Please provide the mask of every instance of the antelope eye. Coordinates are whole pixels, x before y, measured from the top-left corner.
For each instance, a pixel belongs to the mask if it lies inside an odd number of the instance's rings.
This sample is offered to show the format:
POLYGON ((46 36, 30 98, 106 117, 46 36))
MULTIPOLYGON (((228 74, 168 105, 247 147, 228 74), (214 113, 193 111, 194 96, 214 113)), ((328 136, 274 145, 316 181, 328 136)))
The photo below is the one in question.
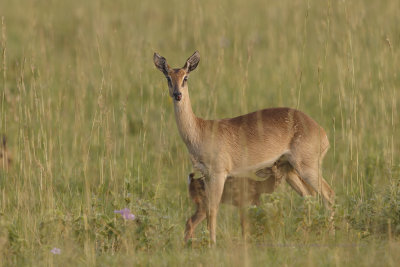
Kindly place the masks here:
POLYGON ((186 75, 184 78, 185 83, 188 79, 188 77, 186 75))
POLYGON ((168 82, 171 82, 171 78, 169 76, 167 77, 166 77, 168 82))

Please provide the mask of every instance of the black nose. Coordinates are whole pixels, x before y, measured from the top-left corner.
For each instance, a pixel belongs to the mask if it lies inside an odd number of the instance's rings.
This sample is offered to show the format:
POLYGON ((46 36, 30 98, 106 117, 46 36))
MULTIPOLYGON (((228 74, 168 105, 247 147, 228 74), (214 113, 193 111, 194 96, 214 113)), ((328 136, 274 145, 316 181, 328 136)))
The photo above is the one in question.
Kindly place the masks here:
POLYGON ((177 92, 173 93, 173 95, 176 101, 180 101, 182 98, 182 94, 180 92, 177 92))

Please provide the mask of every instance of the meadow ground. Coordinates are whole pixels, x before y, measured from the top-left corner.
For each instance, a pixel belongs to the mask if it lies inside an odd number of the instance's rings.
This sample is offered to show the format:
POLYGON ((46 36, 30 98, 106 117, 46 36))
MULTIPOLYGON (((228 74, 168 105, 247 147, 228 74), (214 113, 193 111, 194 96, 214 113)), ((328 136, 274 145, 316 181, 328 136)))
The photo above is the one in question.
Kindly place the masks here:
POLYGON ((0 170, 0 266, 94 266, 148 265, 161 266, 190 265, 261 266, 277 265, 338 266, 395 266, 400 260, 400 91, 400 2, 395 0, 371 1, 360 0, 348 1, 285 0, 281 1, 248 0, 133 1, 127 0, 105 1, 44 1, 1 0, 0 5, 1 27, 0 87, 1 91, 0 133, 7 135, 12 164, 7 170, 0 170), (253 227, 247 244, 242 241, 237 210, 228 206, 221 207, 217 235, 218 243, 215 249, 208 249, 208 236, 205 224, 198 228, 196 239, 188 247, 183 244, 184 223, 194 210, 187 193, 187 174, 192 170, 184 144, 178 133, 165 79, 153 65, 152 57, 154 50, 166 57, 174 68, 182 65, 194 50, 200 50, 201 64, 190 77, 189 88, 195 114, 206 119, 230 117, 266 107, 285 106, 302 109, 326 129, 331 145, 324 162, 324 176, 336 192, 336 236, 328 235, 327 214, 318 199, 302 199, 285 184, 275 194, 264 196, 260 207, 251 207, 249 211, 253 227), (114 210, 128 207, 137 219, 125 222, 114 210), (60 254, 51 254, 52 248, 60 248, 60 254))

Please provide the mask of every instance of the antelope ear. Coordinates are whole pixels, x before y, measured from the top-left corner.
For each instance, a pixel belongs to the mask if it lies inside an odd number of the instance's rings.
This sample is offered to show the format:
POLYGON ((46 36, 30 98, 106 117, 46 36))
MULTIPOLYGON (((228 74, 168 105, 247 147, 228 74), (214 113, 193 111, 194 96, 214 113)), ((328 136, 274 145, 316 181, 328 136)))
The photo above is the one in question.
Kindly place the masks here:
POLYGON ((167 63, 166 59, 158 54, 159 53, 154 53, 153 60, 156 67, 162 72, 163 72, 165 76, 168 76, 169 65, 167 63))
POLYGON ((184 67, 182 68, 186 69, 187 73, 188 73, 192 71, 196 68, 199 63, 200 59, 200 55, 198 51, 196 51, 193 55, 188 58, 186 62, 184 67))

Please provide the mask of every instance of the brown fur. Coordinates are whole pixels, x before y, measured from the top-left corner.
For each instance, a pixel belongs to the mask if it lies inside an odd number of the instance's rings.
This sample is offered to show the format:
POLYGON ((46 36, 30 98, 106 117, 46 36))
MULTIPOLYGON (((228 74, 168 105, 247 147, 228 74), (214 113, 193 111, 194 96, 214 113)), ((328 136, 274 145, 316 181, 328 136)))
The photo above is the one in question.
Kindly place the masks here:
POLYGON ((225 181, 229 176, 244 177, 254 176, 260 169, 271 167, 276 160, 283 157, 293 170, 287 173, 288 183, 302 196, 312 194, 314 191, 321 195, 327 208, 331 210, 334 200, 334 192, 323 178, 321 170, 322 161, 329 147, 329 142, 325 132, 315 121, 301 111, 289 108, 273 108, 265 109, 230 119, 214 120, 205 120, 197 117, 193 112, 189 95, 187 77, 196 67, 201 59, 199 53, 195 52, 186 62, 182 69, 171 69, 167 64, 166 59, 155 53, 153 59, 156 66, 167 77, 170 96, 178 93, 182 95, 178 100, 174 100, 175 117, 179 132, 188 149, 194 168, 207 177, 205 184, 206 200, 206 212, 210 233, 211 242, 216 243, 216 228, 218 207, 222 197, 225 181))

